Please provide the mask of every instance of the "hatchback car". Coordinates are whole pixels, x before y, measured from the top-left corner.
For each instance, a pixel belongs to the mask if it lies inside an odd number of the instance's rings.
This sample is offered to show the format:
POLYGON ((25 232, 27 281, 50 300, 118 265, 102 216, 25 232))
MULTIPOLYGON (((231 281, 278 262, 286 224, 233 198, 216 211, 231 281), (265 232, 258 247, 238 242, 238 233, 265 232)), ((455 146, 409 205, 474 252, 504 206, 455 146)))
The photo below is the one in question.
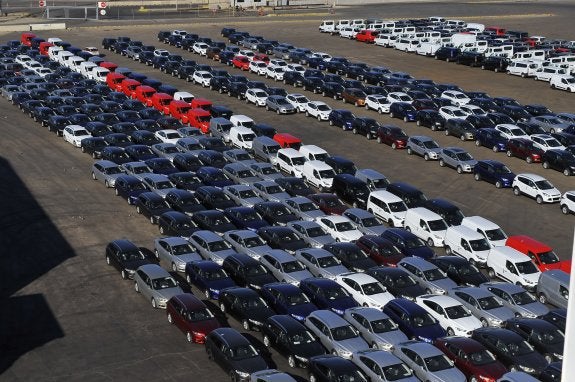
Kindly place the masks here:
POLYGON ((344 314, 344 319, 351 323, 360 333, 363 338, 370 344, 373 349, 379 349, 389 351, 397 344, 408 340, 407 336, 401 331, 395 322, 379 309, 368 307, 357 307, 347 309, 344 314))
POLYGON ((176 295, 182 294, 183 292, 178 283, 168 272, 156 264, 147 264, 139 267, 134 274, 134 288, 137 293, 141 293, 146 299, 150 301, 153 308, 160 308, 165 309, 168 300, 176 295))
POLYGON ((516 317, 520 317, 535 318, 546 314, 550 311, 546 306, 537 300, 537 298, 521 286, 515 284, 504 282, 486 282, 488 283, 481 284, 480 287, 487 290, 499 298, 503 305, 514 311, 516 317))
POLYGON ((169 206, 163 198, 157 194, 152 192, 142 192, 137 198, 134 204, 136 207, 136 212, 144 216, 149 219, 150 223, 157 224, 160 215, 166 212, 171 210, 169 206))
POLYGON ((455 147, 447 147, 442 149, 439 155, 439 165, 443 167, 447 166, 455 169, 460 174, 465 172, 469 173, 473 172, 474 167, 477 162, 467 151, 461 148, 455 147))
POLYGON ((539 204, 546 203, 556 203, 560 201, 561 197, 561 193, 547 180, 539 175, 526 173, 516 175, 512 183, 513 192, 517 197, 523 194, 532 198, 539 204))
POLYGON ((473 169, 474 177, 477 181, 483 180, 495 185, 498 188, 507 188, 511 187, 515 174, 504 164, 498 161, 492 160, 479 160, 473 169))
POLYGON ((564 333, 559 330, 556 326, 544 320, 539 319, 519 318, 514 318, 506 321, 505 328, 510 330, 520 335, 541 354, 542 354, 549 363, 563 360, 564 344, 565 340, 564 333))
POLYGON ((220 327, 219 321, 203 302, 189 292, 184 294, 176 295, 168 300, 166 308, 167 319, 170 324, 174 325, 184 333, 188 342, 203 344, 206 340, 206 336, 212 331, 220 327))
POLYGON ((201 257, 190 244, 186 239, 179 237, 164 237, 162 238, 158 238, 154 240, 154 252, 158 261, 163 261, 171 266, 169 267, 175 272, 184 272, 187 263, 193 261, 201 260, 201 257))
POLYGON ((409 341, 397 345, 393 350, 393 354, 403 361, 406 365, 412 369, 415 375, 423 381, 434 381, 464 382, 467 380, 465 376, 441 350, 434 346, 428 343, 417 341, 409 341))
POLYGON ((446 331, 448 336, 456 336, 470 337, 473 331, 478 328, 482 327, 482 323, 477 318, 473 316, 471 312, 458 301, 451 297, 438 295, 423 295, 416 298, 416 302, 435 318, 446 331))
POLYGON ((426 136, 412 136, 408 138, 407 145, 407 152, 409 156, 414 153, 424 158, 425 161, 432 160, 437 160, 441 151, 440 145, 430 137, 426 136))

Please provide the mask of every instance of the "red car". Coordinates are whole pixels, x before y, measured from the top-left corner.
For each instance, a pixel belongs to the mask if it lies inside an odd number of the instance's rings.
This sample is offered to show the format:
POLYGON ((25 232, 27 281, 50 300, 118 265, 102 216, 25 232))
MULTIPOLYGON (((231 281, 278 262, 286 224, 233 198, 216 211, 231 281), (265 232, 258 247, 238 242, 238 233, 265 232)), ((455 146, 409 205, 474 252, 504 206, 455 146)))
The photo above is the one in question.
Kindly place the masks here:
POLYGON ((278 133, 273 136, 273 140, 274 140, 283 148, 293 148, 297 150, 299 150, 299 149, 302 144, 302 140, 288 133, 278 133))
POLYGON ((529 257, 541 272, 558 269, 570 274, 571 268, 571 260, 560 260, 551 247, 528 236, 524 235, 516 235, 514 236, 510 236, 506 241, 506 245, 513 248, 529 257))
POLYGON ((473 380, 485 382, 496 382, 501 376, 507 372, 506 367, 500 362, 481 344, 475 340, 465 337, 453 337, 447 337, 439 338, 434 341, 434 345, 438 348, 449 358, 454 362, 456 367, 460 369, 466 376, 469 380, 473 380))
POLYGON ((191 108, 190 104, 184 101, 178 100, 172 100, 169 105, 170 113, 171 116, 178 119, 183 122, 183 118, 187 118, 186 116, 188 112, 191 108))
POLYGON ((150 103, 146 105, 149 107, 153 107, 165 115, 169 115, 170 111, 169 106, 173 99, 173 97, 166 93, 154 93, 151 98, 150 103))
POLYGON ((377 37, 379 33, 378 31, 366 30, 362 30, 357 33, 356 38, 357 41, 368 43, 374 43, 375 38, 377 37))
POLYGON ((507 143, 507 156, 510 157, 514 156, 521 159, 525 159, 527 163, 541 162, 541 157, 544 151, 534 146, 533 141, 526 138, 511 138, 507 143))
POLYGON ((208 134, 209 130, 209 126, 211 118, 211 113, 203 109, 198 108, 194 108, 187 111, 186 115, 182 116, 181 120, 183 124, 188 124, 192 127, 199 128, 204 134, 208 134))
POLYGON ((372 235, 365 235, 356 241, 356 244, 370 256, 377 264, 392 267, 396 267, 399 261, 405 257, 398 248, 390 241, 380 236, 372 235))
POLYGON ((231 61, 233 66, 239 69, 247 71, 249 70, 249 65, 250 61, 248 57, 246 56, 237 55, 231 61))
POLYGON ((141 85, 136 88, 135 94, 136 92, 136 99, 143 103, 144 104, 148 104, 148 102, 151 102, 151 98, 156 92, 156 91, 153 87, 145 85, 141 85))
POLYGON ((252 61, 261 61, 267 63, 265 64, 269 64, 270 60, 270 59, 266 54, 262 53, 257 53, 253 56, 252 61))
POLYGON ((319 193, 317 194, 313 194, 306 196, 310 199, 320 208, 320 210, 329 215, 342 215, 344 211, 350 208, 344 204, 335 194, 329 193, 319 193))
POLYGON ((142 84, 138 81, 130 78, 125 78, 121 83, 121 91, 127 96, 132 99, 136 98, 136 88, 142 84))
POLYGON ((111 72, 107 74, 106 78, 106 82, 109 88, 113 91, 122 91, 121 86, 122 81, 126 79, 126 78, 123 74, 111 72))
POLYGON ((402 129, 396 126, 388 125, 383 125, 378 128, 377 135, 377 143, 384 143, 391 146, 394 149, 402 149, 406 148, 408 136, 402 129))
POLYGON ((107 69, 111 72, 114 72, 118 66, 118 65, 112 62, 106 61, 102 61, 104 62, 99 63, 99 66, 107 69))
POLYGON ((167 303, 166 308, 168 322, 173 324, 186 334, 187 341, 201 344, 205 343, 205 339, 208 334, 221 326, 217 319, 201 300, 189 293, 173 296, 167 303))
POLYGON ((213 104, 210 100, 203 98, 195 98, 190 102, 191 107, 195 109, 196 108, 203 109, 211 113, 211 109, 213 105, 213 104))

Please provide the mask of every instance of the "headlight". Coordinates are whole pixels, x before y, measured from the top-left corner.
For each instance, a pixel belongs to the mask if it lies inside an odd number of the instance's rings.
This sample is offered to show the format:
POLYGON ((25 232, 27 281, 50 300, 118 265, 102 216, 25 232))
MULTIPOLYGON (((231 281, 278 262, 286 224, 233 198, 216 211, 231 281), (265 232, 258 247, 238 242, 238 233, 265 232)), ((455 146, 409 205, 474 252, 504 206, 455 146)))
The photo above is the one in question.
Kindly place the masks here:
POLYGON ((377 345, 383 350, 388 351, 392 351, 394 348, 393 344, 384 342, 382 342, 377 345))
POLYGON ((217 293, 219 293, 219 290, 218 289, 210 288, 209 287, 210 292, 217 293))
POLYGON ((306 363, 308 362, 308 359, 307 358, 296 355, 295 356, 295 357, 298 361, 306 363))
POLYGON ((292 317, 298 321, 304 321, 305 319, 305 317, 299 315, 293 314, 291 314, 292 317))
POLYGON ((254 319, 248 319, 249 322, 255 325, 260 326, 262 325, 262 322, 259 321, 254 319))
POLYGON ((339 352, 341 357, 346 358, 351 358, 352 352, 344 349, 340 349, 339 352))
POLYGON ((537 318, 537 315, 532 313, 527 312, 523 314, 524 317, 531 318, 537 318))
POLYGON ((519 368, 523 371, 527 373, 534 373, 535 371, 535 369, 528 367, 520 365, 519 364, 519 368))
POLYGON ((333 308, 332 307, 332 311, 339 315, 343 315, 344 313, 344 311, 339 309, 333 308))
POLYGON ((437 294, 441 294, 442 295, 446 293, 446 291, 445 290, 440 288, 435 287, 431 289, 433 290, 433 292, 437 294))
POLYGON ((236 369, 236 372, 240 378, 249 378, 250 374, 245 372, 237 371, 236 369))
POLYGON ((249 283, 249 287, 254 288, 252 289, 260 290, 261 288, 261 286, 256 284, 251 283, 250 285, 249 283))
POLYGON ((499 326, 504 322, 501 320, 496 318, 488 317, 487 320, 492 326, 499 326))

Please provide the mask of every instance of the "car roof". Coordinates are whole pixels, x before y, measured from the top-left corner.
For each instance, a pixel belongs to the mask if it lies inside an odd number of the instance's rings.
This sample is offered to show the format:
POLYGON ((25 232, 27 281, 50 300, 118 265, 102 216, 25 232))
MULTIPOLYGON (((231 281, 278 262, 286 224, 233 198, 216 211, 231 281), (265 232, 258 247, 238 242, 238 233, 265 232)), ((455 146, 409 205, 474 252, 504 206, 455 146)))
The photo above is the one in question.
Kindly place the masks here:
POLYGON ((171 246, 177 245, 188 244, 189 246, 189 242, 185 239, 181 237, 177 236, 172 236, 170 237, 165 237, 156 239, 156 241, 163 241, 167 243, 167 244, 171 246))
POLYGON ((301 330, 305 330, 305 327, 299 322, 292 317, 288 315, 274 315, 267 320, 272 321, 277 325, 286 331, 301 330))
POLYGON ((258 293, 252 289, 244 287, 230 287, 224 289, 224 292, 229 294, 233 294, 234 296, 243 297, 259 297, 258 293))
POLYGON ((444 307, 449 306, 458 306, 462 304, 457 300, 456 300, 452 297, 444 295, 439 295, 430 294, 426 295, 418 296, 418 298, 424 299, 426 300, 435 302, 440 305, 444 307))
POLYGON ((400 309, 409 314, 413 314, 418 313, 425 312, 424 308, 423 308, 414 302, 411 301, 406 299, 401 298, 397 298, 388 302, 387 304, 390 304, 400 309))
POLYGON ((287 252, 283 250, 278 249, 274 249, 267 252, 266 255, 271 257, 282 263, 294 261, 296 260, 294 257, 287 252))
POLYGON ((322 278, 312 277, 313 278, 308 278, 303 280, 302 283, 305 284, 310 284, 321 288, 336 287, 341 288, 341 286, 336 282, 334 280, 322 278))
POLYGON ((374 277, 366 274, 362 272, 350 272, 348 273, 343 273, 337 276, 338 280, 340 277, 341 279, 346 278, 350 279, 355 281, 361 285, 368 283, 378 282, 374 277))
POLYGON ((206 230, 199 230, 201 231, 197 231, 192 234, 191 238, 195 237, 199 237, 209 242, 217 241, 221 241, 222 239, 221 237, 212 231, 206 230))
POLYGON ((410 349, 414 351, 423 358, 427 358, 433 356, 443 354, 439 349, 432 345, 428 343, 420 341, 408 341, 396 345, 396 347, 404 347, 410 349))
POLYGON ((225 234, 235 234, 241 238, 246 238, 258 236, 257 233, 254 232, 246 229, 247 230, 235 230, 229 231, 225 234))
POLYGON ((167 277, 171 275, 167 272, 167 271, 157 264, 146 264, 139 267, 138 270, 140 270, 147 274, 149 277, 153 279, 161 277, 167 277))
POLYGON ((173 300, 177 300, 178 301, 188 309, 190 310, 194 310, 199 309, 207 307, 206 306, 202 301, 192 294, 190 293, 184 293, 172 297, 173 300))
POLYGON ((514 342, 522 340, 522 337, 518 334, 510 330, 502 328, 492 327, 484 327, 475 329, 474 333, 480 335, 487 334, 496 337, 504 342, 509 342, 513 341, 514 342))
POLYGON ((488 283, 483 283, 482 286, 489 287, 493 287, 501 290, 507 293, 513 294, 516 293, 524 292, 525 290, 524 288, 518 285, 512 283, 504 282, 486 282, 488 283))
POLYGON ((227 327, 221 327, 223 328, 218 328, 212 331, 208 336, 215 336, 221 339, 225 343, 229 346, 233 346, 246 344, 250 344, 249 340, 245 337, 239 332, 235 329, 227 327))
POLYGON ((398 363, 397 357, 388 351, 372 349, 366 349, 368 350, 363 350, 356 353, 357 357, 366 357, 374 361, 377 365, 383 369, 387 366, 394 365, 398 363))
POLYGON ((296 255, 298 253, 305 252, 309 254, 313 257, 315 258, 328 257, 333 257, 332 253, 324 249, 320 248, 304 248, 296 251, 296 255))
POLYGON ((413 256, 409 257, 406 257, 402 259, 399 263, 404 263, 412 265, 423 271, 437 268, 435 265, 419 257, 413 256))
POLYGON ((317 310, 313 312, 307 317, 314 317, 318 319, 324 323, 327 327, 332 328, 349 325, 349 323, 341 317, 335 313, 329 310, 317 310))
POLYGON ((347 312, 352 313, 357 313, 364 317, 369 321, 383 319, 381 318, 385 318, 389 317, 383 312, 379 309, 368 307, 352 307, 354 308, 349 308, 348 307, 347 312))
POLYGON ((292 225, 297 224, 300 226, 305 229, 311 228, 320 227, 318 223, 314 221, 300 220, 296 220, 287 223, 287 226, 291 227, 292 225))
POLYGON ((457 336, 451 336, 449 337, 443 337, 438 341, 451 344, 456 346, 462 350, 466 353, 472 353, 486 349, 482 344, 475 340, 467 337, 457 336))

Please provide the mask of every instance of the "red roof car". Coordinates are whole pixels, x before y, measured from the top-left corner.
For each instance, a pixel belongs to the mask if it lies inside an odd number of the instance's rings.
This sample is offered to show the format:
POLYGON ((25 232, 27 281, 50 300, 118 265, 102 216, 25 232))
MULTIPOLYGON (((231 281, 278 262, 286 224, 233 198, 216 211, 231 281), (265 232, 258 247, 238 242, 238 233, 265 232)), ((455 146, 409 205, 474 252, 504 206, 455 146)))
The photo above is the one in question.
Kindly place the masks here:
POLYGON ((166 306, 167 318, 169 322, 179 328, 185 334, 188 341, 203 344, 207 335, 212 331, 220 327, 219 321, 200 299, 189 293, 174 296, 169 300, 166 306))
POLYGON ((185 123, 183 119, 191 108, 190 104, 184 101, 178 100, 172 100, 169 105, 170 115, 175 118, 176 118, 185 123))
POLYGON ((506 241, 506 246, 512 247, 522 253, 526 254, 539 269, 541 272, 558 269, 570 274, 571 266, 571 260, 560 260, 551 247, 528 236, 524 235, 517 235, 515 236, 510 236, 506 241))
POLYGON ((299 150, 299 149, 302 144, 302 140, 288 133, 278 133, 273 136, 273 140, 274 140, 283 148, 293 148, 297 150, 299 150))
POLYGON ((514 156, 521 159, 525 159, 527 163, 537 162, 541 162, 541 157, 544 151, 534 146, 533 141, 526 138, 511 138, 507 143, 507 156, 510 157, 514 156))
POLYGON ((136 88, 142 84, 138 81, 130 78, 125 78, 121 83, 121 91, 127 96, 131 98, 136 98, 136 88))
POLYGON ((121 91, 121 85, 122 81, 127 78, 122 74, 118 73, 111 72, 107 74, 106 78, 106 82, 109 88, 113 91, 121 91))
POLYGON ((384 143, 390 146, 394 149, 403 149, 406 147, 408 136, 402 129, 396 126, 388 125, 383 125, 378 128, 377 135, 377 143, 384 143))
POLYGON ((372 235, 364 235, 356 241, 356 245, 366 252, 377 264, 392 267, 396 267, 398 262, 405 257, 397 247, 390 241, 380 236, 372 235))
POLYGON ((263 53, 257 53, 253 56, 252 61, 261 61, 267 63, 265 64, 269 64, 270 60, 269 56, 263 53))
POLYGON ((240 69, 245 71, 249 70, 249 65, 250 61, 248 57, 246 56, 236 55, 231 61, 233 66, 240 69))
POLYGON ((186 124, 186 123, 193 127, 199 128, 204 134, 209 134, 209 128, 211 116, 210 112, 200 108, 194 108, 189 110, 188 110, 187 114, 181 118, 182 123, 186 124))
POLYGON ((335 194, 329 193, 318 193, 306 196, 311 200, 318 206, 320 210, 329 215, 342 215, 344 211, 350 208, 342 202, 335 194))
POLYGON ((151 103, 151 98, 156 92, 156 91, 153 87, 145 85, 141 85, 137 87, 135 91, 136 95, 136 99, 145 104, 151 103))
POLYGON ((148 107, 152 106, 163 114, 168 115, 170 114, 169 106, 174 97, 166 93, 162 93, 158 92, 153 94, 151 98, 151 104, 147 104, 148 107))

